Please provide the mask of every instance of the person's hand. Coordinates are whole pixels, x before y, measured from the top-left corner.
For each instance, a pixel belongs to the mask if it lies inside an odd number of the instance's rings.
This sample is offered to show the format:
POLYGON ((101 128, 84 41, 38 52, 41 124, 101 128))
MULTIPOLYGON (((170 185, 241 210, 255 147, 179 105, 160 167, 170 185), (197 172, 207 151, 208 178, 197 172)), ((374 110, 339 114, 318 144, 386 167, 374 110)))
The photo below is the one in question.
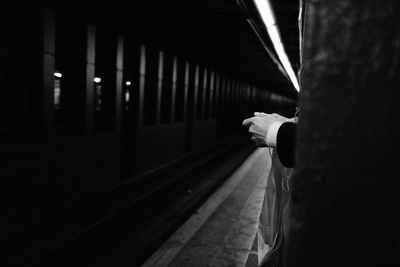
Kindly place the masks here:
POLYGON ((278 114, 274 113, 272 114, 268 114, 261 112, 254 112, 254 115, 257 117, 269 117, 273 116, 272 117, 277 120, 275 121, 286 122, 295 122, 295 118, 287 118, 278 114))
POLYGON ((256 116, 244 120, 242 125, 249 127, 249 131, 252 135, 252 139, 258 147, 263 147, 267 146, 266 139, 269 127, 275 122, 281 122, 281 123, 292 120, 275 113, 273 114, 268 114, 260 112, 255 112, 254 115, 256 116))

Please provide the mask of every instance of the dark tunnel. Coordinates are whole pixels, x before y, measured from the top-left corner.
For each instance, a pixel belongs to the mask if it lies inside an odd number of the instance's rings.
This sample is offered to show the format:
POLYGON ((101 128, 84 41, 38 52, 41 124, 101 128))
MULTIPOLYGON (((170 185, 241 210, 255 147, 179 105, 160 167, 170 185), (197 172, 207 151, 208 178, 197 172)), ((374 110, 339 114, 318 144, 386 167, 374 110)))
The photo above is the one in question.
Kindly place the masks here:
POLYGON ((111 2, 97 1, 18 1, 0 4, 0 121, 1 233, 0 266, 259 266, 263 267, 306 266, 398 266, 397 211, 397 128, 400 124, 398 98, 400 48, 398 2, 391 0, 382 2, 349 0, 322 1, 314 0, 171 0, 126 1, 116 0, 111 2), (257 143, 255 119, 260 118, 253 112, 276 113, 282 121, 269 124, 261 144, 257 143), (296 145, 291 151, 294 164, 287 166, 280 149, 282 143, 296 145), (289 123, 295 130, 286 142, 280 135, 289 123), (191 226, 192 221, 203 222, 198 226, 191 226), (254 118, 247 126, 244 119, 254 118))

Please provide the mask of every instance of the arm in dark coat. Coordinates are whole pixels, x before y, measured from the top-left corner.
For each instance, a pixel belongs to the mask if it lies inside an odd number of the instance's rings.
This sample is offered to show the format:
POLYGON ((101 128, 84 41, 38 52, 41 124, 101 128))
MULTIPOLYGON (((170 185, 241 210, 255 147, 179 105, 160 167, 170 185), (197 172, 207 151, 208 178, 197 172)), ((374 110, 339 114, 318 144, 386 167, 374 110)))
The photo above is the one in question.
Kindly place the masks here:
POLYGON ((296 124, 291 122, 284 122, 280 127, 278 131, 277 138, 277 150, 279 158, 281 162, 285 167, 292 168, 294 167, 295 142, 296 132, 296 124))

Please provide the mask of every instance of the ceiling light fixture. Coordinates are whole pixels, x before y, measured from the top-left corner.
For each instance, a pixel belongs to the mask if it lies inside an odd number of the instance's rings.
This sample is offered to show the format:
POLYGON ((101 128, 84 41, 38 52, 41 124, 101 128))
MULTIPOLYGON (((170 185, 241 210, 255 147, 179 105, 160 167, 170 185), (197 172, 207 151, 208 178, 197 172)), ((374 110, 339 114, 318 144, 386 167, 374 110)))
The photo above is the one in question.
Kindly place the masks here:
POLYGON ((290 80, 297 91, 300 90, 298 81, 284 48, 283 44, 281 40, 279 30, 275 18, 272 7, 269 0, 253 0, 267 29, 270 38, 272 42, 279 59, 281 62, 290 80))
POLYGON ((62 73, 58 72, 55 72, 54 75, 55 77, 60 78, 62 77, 62 73))

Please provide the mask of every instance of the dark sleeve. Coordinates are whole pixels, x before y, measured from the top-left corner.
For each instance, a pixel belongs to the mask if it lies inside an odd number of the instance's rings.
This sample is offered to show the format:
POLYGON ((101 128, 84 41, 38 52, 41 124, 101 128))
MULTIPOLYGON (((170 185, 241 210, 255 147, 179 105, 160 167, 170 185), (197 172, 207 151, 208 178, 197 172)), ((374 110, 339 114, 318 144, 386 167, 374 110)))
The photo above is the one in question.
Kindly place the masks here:
POLYGON ((296 127, 295 123, 289 122, 284 122, 280 127, 277 134, 277 150, 279 158, 281 162, 285 167, 292 168, 294 167, 295 141, 296 131, 296 127))

